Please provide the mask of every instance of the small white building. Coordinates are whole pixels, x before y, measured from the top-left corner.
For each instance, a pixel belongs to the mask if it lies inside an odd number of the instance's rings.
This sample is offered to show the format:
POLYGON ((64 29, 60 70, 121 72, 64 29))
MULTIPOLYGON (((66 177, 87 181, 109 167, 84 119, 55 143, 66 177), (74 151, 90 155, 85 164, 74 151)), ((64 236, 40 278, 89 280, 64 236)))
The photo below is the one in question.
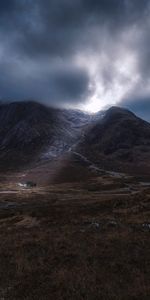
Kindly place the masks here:
POLYGON ((35 183, 31 181, 28 181, 24 183, 20 183, 19 181, 18 186, 19 186, 23 188, 31 188, 36 187, 36 183, 35 183))

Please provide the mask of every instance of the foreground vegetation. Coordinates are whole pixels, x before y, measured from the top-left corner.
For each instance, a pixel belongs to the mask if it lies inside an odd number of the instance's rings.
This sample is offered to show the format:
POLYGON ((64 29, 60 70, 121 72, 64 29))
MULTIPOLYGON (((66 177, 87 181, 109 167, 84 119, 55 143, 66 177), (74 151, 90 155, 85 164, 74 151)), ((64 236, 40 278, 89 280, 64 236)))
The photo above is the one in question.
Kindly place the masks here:
MULTIPOLYGON (((59 184, 48 187, 23 190, 17 188, 13 190, 10 185, 7 193, 0 193, 0 200, 0 299, 11 299, 47 300, 52 299, 71 300, 94 300, 98 299, 103 300, 146 300, 150 299, 150 241, 149 237, 150 231, 150 188, 140 185, 136 180, 130 179, 126 180, 111 178, 103 175, 85 183, 59 184)), ((4 183, 1 187, 1 192, 7 188, 4 183)))

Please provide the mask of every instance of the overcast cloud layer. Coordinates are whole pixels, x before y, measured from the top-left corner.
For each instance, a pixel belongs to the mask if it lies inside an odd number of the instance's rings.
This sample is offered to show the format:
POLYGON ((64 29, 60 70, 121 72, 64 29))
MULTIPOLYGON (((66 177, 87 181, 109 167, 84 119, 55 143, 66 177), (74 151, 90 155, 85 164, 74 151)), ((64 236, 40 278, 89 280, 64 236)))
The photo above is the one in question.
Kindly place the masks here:
POLYGON ((81 107, 95 111, 105 106, 115 104, 130 108, 142 117, 150 120, 150 5, 150 0, 144 0, 43 0, 1 0, 0 6, 0 98, 4 100, 18 100, 33 99, 52 105, 81 107))

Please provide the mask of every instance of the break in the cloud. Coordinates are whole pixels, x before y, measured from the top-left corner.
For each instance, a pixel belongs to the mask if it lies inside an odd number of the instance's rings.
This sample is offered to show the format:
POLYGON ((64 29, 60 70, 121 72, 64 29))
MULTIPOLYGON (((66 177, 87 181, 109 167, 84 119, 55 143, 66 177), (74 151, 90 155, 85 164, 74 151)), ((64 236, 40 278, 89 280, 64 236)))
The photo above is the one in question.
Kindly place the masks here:
POLYGON ((80 107, 95 111, 106 105, 119 103, 132 109, 142 115, 147 117, 144 111, 150 110, 149 100, 150 93, 149 89, 150 67, 150 4, 149 0, 80 0, 73 1, 67 0, 39 0, 35 1, 31 0, 1 0, 0 6, 0 98, 11 100, 32 99, 42 101, 51 105, 64 105, 80 107))
POLYGON ((127 100, 122 103, 122 104, 124 107, 129 108, 133 111, 140 117, 148 121, 150 121, 150 99, 149 97, 145 97, 144 99, 144 97, 140 98, 136 97, 138 98, 126 99, 127 100))

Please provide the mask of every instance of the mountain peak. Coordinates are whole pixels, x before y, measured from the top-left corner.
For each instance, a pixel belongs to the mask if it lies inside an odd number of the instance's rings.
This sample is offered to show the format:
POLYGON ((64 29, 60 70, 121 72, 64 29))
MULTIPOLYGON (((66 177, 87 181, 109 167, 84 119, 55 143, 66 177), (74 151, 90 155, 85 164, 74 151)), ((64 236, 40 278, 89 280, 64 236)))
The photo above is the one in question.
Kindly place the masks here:
POLYGON ((134 115, 135 117, 135 114, 129 110, 125 108, 117 106, 113 106, 111 107, 106 111, 105 116, 106 116, 121 115, 119 116, 124 115, 128 115, 129 117, 129 115, 133 117, 134 115))

